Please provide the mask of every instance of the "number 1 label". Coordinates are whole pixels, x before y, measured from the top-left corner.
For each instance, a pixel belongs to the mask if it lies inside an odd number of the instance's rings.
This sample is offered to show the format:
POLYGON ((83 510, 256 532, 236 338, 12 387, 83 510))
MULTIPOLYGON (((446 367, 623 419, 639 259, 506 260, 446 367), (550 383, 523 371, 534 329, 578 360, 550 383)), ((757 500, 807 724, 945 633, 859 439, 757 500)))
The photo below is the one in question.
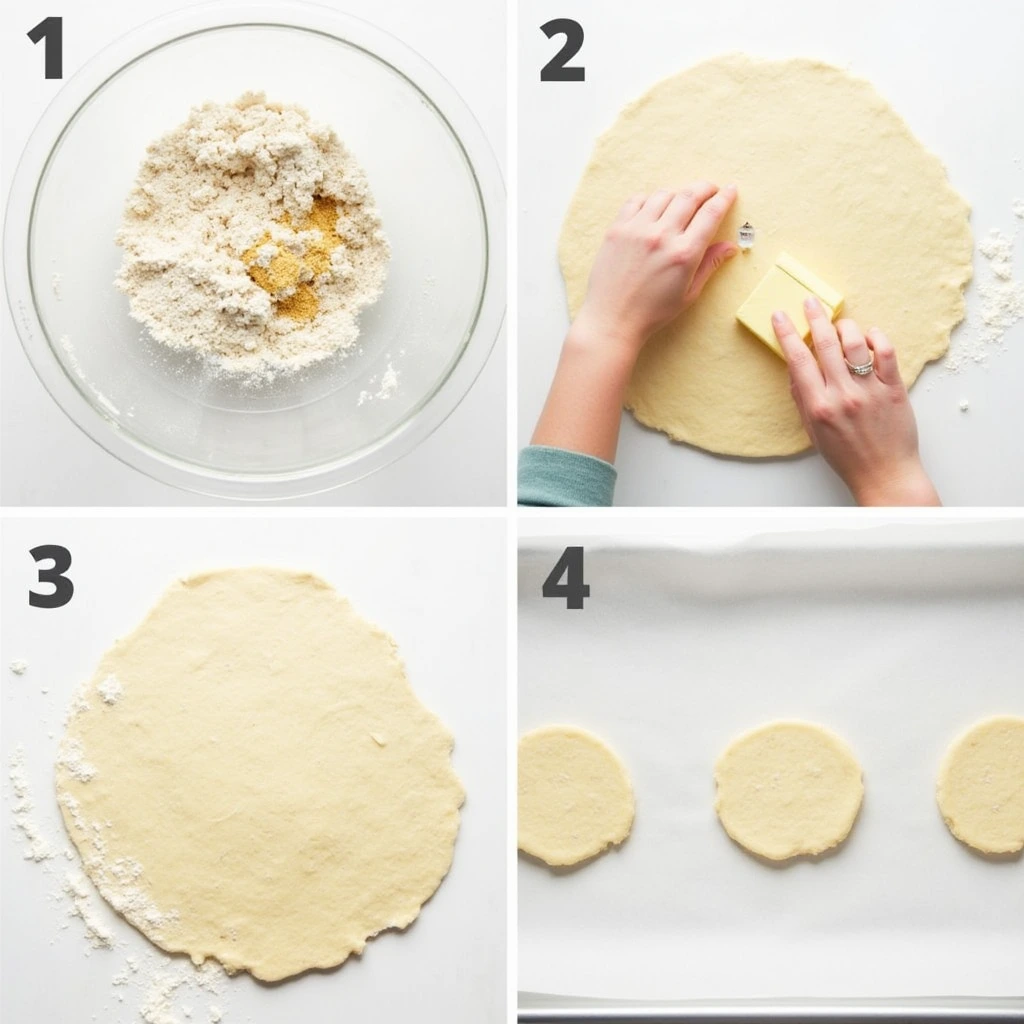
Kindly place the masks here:
POLYGON ((41 40, 45 40, 44 49, 44 73, 46 79, 62 79, 62 18, 50 16, 40 22, 27 33, 28 37, 33 43, 38 44, 41 40))

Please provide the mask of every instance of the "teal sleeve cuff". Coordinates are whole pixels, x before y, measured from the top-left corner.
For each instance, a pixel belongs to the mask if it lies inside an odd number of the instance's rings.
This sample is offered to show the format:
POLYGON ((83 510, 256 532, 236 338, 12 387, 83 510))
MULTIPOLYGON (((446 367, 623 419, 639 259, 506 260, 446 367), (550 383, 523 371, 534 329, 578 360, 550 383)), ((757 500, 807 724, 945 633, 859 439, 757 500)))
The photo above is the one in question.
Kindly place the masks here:
POLYGON ((611 506, 617 474, 613 465, 593 456, 547 446, 530 446, 520 452, 518 464, 518 504, 524 506, 611 506))

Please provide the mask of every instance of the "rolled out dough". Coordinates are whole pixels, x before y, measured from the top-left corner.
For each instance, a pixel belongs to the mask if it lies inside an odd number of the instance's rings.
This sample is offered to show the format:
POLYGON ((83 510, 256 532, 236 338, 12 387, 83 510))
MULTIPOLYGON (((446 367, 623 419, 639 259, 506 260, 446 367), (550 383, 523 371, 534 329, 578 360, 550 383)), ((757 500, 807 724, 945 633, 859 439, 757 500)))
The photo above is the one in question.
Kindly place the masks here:
POLYGON ((540 728, 522 736, 518 748, 518 849, 553 866, 573 865, 592 858, 610 846, 623 842, 630 832, 634 815, 634 798, 626 769, 618 757, 601 739, 582 729, 560 725, 540 728))
POLYGON ((998 716, 979 721, 953 743, 942 762, 938 776, 937 797, 940 810, 952 834, 967 845, 987 854, 1013 853, 1024 849, 1024 717, 998 716))
POLYGON ((780 861, 803 855, 816 855, 840 844, 849 835, 864 797, 861 767, 851 750, 837 735, 818 725, 797 721, 781 721, 764 725, 737 738, 724 750, 715 767, 717 794, 715 810, 727 834, 743 847, 766 859, 780 861))
POLYGON ((408 926, 450 869, 464 791, 451 766, 452 736, 411 690, 392 638, 362 619, 326 582, 310 574, 252 567, 197 575, 173 584, 138 628, 108 651, 73 703, 56 770, 58 797, 67 828, 97 889, 117 911, 165 951, 188 953, 197 964, 212 956, 229 971, 246 970, 267 982, 339 964, 381 930, 408 926))
POLYGON ((625 401, 640 422, 709 451, 738 456, 765 457, 797 453, 810 445, 789 392, 786 366, 734 319, 737 310, 784 250, 846 295, 843 315, 885 330, 897 349, 903 380, 911 385, 926 363, 947 351, 951 329, 964 317, 963 291, 972 274, 972 240, 967 202, 952 188, 939 159, 927 150, 870 83, 829 65, 808 59, 770 61, 732 54, 709 60, 663 81, 629 106, 599 139, 570 205, 558 248, 572 316, 584 300, 589 272, 606 230, 629 195, 701 180, 739 185, 739 198, 719 237, 736 240, 739 225, 749 220, 757 232, 754 248, 733 258, 716 274, 696 304, 655 336, 641 353, 625 401))

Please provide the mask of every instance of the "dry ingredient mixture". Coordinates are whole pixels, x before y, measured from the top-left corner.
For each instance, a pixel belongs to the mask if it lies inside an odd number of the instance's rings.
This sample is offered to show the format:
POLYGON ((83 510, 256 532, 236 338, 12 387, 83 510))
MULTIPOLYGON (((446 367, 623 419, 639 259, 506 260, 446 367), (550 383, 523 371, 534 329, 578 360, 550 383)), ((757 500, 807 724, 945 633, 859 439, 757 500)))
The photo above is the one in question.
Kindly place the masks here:
POLYGON ((247 93, 233 104, 207 103, 192 110, 187 121, 149 146, 133 188, 116 241, 125 252, 115 284, 129 296, 131 315, 146 326, 156 340, 173 348, 201 353, 224 370, 265 380, 352 347, 359 334, 358 314, 381 295, 391 251, 363 171, 329 126, 314 121, 300 107, 267 102, 263 93, 247 93))

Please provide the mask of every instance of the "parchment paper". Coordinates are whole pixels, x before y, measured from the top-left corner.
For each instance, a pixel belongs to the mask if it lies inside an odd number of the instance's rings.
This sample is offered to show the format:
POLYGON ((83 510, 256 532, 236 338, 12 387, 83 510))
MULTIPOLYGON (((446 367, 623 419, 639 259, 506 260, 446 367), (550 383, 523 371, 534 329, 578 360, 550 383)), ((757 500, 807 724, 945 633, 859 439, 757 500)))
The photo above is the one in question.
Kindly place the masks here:
POLYGON ((575 723, 602 735, 626 761, 634 781, 637 807, 634 831, 623 847, 581 868, 558 873, 519 857, 519 989, 534 992, 630 999, 830 997, 1021 996, 1024 992, 1024 859, 988 860, 959 844, 947 831, 934 800, 936 766, 950 742, 975 720, 996 713, 1024 713, 1024 540, 993 542, 985 524, 958 527, 956 545, 896 529, 865 536, 813 534, 697 552, 672 543, 626 550, 607 542, 587 542, 585 572, 592 593, 582 612, 541 596, 541 586, 568 540, 532 544, 519 555, 519 731, 555 722, 575 723), (821 722, 843 735, 861 759, 867 792, 851 838, 830 857, 771 868, 729 841, 713 812, 715 758, 736 734, 765 721, 787 716, 821 722))

